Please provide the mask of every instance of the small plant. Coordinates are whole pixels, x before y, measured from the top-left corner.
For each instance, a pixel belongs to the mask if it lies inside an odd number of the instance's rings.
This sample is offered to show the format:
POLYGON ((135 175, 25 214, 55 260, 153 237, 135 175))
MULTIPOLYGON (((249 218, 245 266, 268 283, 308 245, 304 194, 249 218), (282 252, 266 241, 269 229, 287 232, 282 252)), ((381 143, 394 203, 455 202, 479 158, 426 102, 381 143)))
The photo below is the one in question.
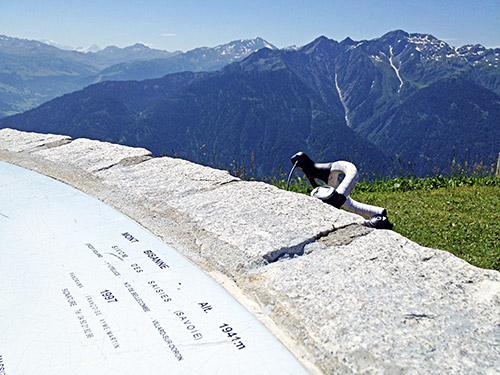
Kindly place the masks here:
MULTIPOLYGON (((312 187, 308 180, 300 177, 295 178, 291 180, 288 189, 291 191, 299 193, 308 194, 312 191, 312 187)), ((278 187, 282 189, 286 189, 287 181, 284 179, 278 179, 274 176, 270 181, 271 184, 278 187)))

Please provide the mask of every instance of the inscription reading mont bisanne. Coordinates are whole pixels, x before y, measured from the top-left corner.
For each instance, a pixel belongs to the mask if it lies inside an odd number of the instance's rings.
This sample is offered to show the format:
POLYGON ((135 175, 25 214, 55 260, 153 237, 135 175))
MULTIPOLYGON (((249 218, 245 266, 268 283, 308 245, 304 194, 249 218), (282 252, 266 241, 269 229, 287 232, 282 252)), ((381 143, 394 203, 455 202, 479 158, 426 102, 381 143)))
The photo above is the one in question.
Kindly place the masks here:
MULTIPOLYGON (((145 254, 156 264, 160 267, 160 269, 170 268, 168 264, 165 262, 151 250, 145 250, 144 253, 145 254)), ((132 243, 136 243, 140 241, 139 240, 131 234, 127 232, 120 234, 125 238, 132 243)))

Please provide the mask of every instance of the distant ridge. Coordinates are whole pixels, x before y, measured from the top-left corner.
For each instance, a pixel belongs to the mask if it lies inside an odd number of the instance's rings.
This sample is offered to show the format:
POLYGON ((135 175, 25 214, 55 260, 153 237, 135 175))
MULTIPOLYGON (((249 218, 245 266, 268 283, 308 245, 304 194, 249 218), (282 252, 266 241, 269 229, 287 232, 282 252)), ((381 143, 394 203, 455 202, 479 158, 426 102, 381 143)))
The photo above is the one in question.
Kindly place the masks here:
POLYGON ((254 38, 256 39, 236 40, 229 43, 213 47, 200 47, 184 53, 177 53, 172 56, 161 58, 147 59, 141 60, 137 59, 116 64, 105 69, 95 76, 91 77, 92 83, 104 80, 142 80, 162 77, 167 74, 185 71, 191 71, 195 72, 204 71, 215 71, 233 62, 238 61, 263 48, 275 50, 276 47, 261 38, 254 38))
POLYGON ((178 51, 170 52, 150 48, 140 43, 124 48, 110 46, 96 52, 68 50, 37 41, 16 38, 0 35, 0 113, 0 117, 15 114, 35 107, 58 96, 81 89, 93 83, 108 80, 139 80, 149 78, 159 78, 167 74, 188 70, 195 71, 207 71, 216 70, 231 62, 240 60, 261 48, 276 48, 261 38, 239 40, 212 48, 204 47, 183 53, 178 51))

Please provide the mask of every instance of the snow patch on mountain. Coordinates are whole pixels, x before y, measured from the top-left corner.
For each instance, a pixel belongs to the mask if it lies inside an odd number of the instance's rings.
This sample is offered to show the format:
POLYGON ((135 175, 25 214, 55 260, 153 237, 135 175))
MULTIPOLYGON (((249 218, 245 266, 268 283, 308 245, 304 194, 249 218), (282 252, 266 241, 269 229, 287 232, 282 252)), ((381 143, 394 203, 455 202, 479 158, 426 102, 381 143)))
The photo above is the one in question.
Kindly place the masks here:
POLYGON ((78 47, 75 49, 77 52, 88 53, 93 53, 101 51, 101 48, 97 45, 94 44, 94 45, 83 47, 78 47))
POLYGON ((402 88, 404 83, 401 77, 400 73, 399 68, 395 66, 394 61, 393 47, 391 46, 390 45, 389 52, 390 50, 390 54, 389 61, 391 66, 395 72, 400 82, 400 85, 398 90, 398 94, 399 94, 402 88))
POLYGON ((349 110, 347 105, 347 101, 345 95, 342 91, 338 83, 338 75, 339 74, 335 73, 335 86, 339 96, 340 101, 344 109, 346 125, 349 127, 353 126, 352 125, 349 116, 349 110))

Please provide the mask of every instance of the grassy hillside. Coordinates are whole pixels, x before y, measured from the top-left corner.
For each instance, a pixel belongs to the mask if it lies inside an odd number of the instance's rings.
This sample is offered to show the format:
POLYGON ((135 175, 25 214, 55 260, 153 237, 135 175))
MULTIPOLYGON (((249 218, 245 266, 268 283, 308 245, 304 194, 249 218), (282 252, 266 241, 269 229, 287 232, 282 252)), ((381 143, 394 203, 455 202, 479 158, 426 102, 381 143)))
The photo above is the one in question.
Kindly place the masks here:
MULTIPOLYGON (((409 178, 401 178, 369 184, 359 183, 351 196, 361 202, 373 204, 387 208, 390 221, 395 224, 394 230, 408 238, 424 246, 448 251, 476 266, 500 271, 500 179, 492 177, 469 177, 462 176, 453 178, 436 177, 423 179, 409 178)), ((292 182, 292 190, 299 192, 307 192, 308 186, 302 178, 292 182)), ((284 181, 274 182, 279 186, 284 187, 284 181)))

